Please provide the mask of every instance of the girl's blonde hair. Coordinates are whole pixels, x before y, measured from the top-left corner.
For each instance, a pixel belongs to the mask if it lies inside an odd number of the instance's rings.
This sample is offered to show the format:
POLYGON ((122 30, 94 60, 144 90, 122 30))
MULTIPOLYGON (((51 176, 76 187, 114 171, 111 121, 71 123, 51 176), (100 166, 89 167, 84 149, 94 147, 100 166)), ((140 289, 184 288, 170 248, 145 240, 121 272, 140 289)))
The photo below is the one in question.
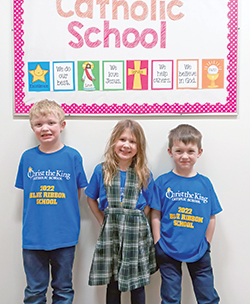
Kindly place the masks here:
POLYGON ((141 189, 142 187, 146 188, 148 184, 150 176, 150 172, 147 166, 146 147, 146 139, 142 128, 138 122, 131 120, 127 119, 119 122, 117 124, 114 128, 109 141, 107 147, 105 154, 106 159, 104 163, 105 172, 104 175, 104 185, 111 185, 112 178, 116 175, 119 162, 119 159, 117 155, 114 150, 115 145, 118 139, 125 129, 129 129, 136 139, 137 149, 137 154, 133 157, 131 166, 134 167, 139 179, 139 188, 141 189))

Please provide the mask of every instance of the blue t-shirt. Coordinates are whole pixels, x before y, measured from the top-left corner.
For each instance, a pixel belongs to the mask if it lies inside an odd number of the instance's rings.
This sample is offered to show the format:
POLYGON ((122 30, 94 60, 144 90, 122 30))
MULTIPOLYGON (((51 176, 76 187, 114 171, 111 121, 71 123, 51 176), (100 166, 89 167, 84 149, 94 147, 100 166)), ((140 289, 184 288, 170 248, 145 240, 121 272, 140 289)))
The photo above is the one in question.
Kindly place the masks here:
POLYGON ((17 175, 15 186, 24 190, 23 221, 23 248, 37 250, 53 250, 59 248, 67 247, 77 245, 80 227, 80 216, 78 200, 78 189, 88 186, 87 179, 84 171, 80 154, 72 148, 65 146, 57 152, 48 154, 40 151, 38 147, 33 148, 24 152, 21 158, 17 175))
MULTIPOLYGON (((106 209, 108 207, 108 203, 105 189, 103 181, 102 170, 101 164, 98 164, 95 168, 93 174, 91 178, 88 186, 85 191, 85 194, 89 197, 95 200, 99 199, 99 209, 102 210, 106 209)), ((152 174, 151 173, 151 178, 148 186, 146 189, 142 189, 139 196, 136 207, 136 209, 143 210, 146 206, 151 204, 153 197, 154 186, 154 182, 152 174)), ((126 172, 124 171, 120 171, 121 193, 121 201, 122 203, 123 196, 124 186, 125 188, 126 172)))
POLYGON ((206 230, 210 220, 210 216, 219 213, 222 209, 219 202, 212 185, 208 178, 197 173, 197 175, 189 178, 176 175, 172 171, 159 177, 155 180, 155 196, 151 208, 161 211, 161 236, 159 243, 164 252, 176 260, 187 262, 193 262, 198 260, 203 256, 207 249, 208 244, 205 235, 206 230))

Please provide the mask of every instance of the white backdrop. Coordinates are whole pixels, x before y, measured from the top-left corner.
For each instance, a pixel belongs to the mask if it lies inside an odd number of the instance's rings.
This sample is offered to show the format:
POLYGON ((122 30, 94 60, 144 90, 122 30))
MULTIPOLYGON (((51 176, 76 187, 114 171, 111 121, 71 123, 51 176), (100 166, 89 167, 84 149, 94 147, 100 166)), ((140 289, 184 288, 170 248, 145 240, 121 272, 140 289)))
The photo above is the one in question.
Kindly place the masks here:
MULTIPOLYGON (((144 128, 148 142, 148 157, 150 167, 156 177, 162 173, 171 169, 173 163, 166 152, 167 145, 166 138, 168 131, 180 123, 189 123, 200 129, 204 137, 203 143, 204 153, 195 167, 198 171, 210 177, 223 207, 224 211, 217 216, 217 224, 214 238, 212 244, 212 259, 215 277, 215 285, 220 295, 222 304, 250 303, 249 283, 250 279, 249 272, 250 267, 249 252, 249 215, 250 211, 249 198, 249 177, 250 165, 249 156, 250 146, 249 133, 250 123, 249 80, 250 60, 249 56, 250 42, 250 21, 249 17, 250 5, 249 0, 242 0, 239 4, 239 45, 238 116, 211 116, 135 117, 144 128)), ((0 20, 1 36, 0 51, 1 56, 0 63, 1 71, 0 75, 1 109, 0 115, 1 135, 0 164, 1 197, 0 210, 0 254, 0 303, 18 304, 22 302, 25 285, 25 277, 22 264, 21 249, 22 203, 22 192, 14 188, 15 177, 20 156, 23 151, 37 144, 26 117, 13 117, 12 33, 11 0, 0 0, 2 14, 0 20)), ((74 270, 75 304, 105 304, 105 287, 91 287, 87 285, 88 273, 94 247, 99 231, 98 224, 87 206, 86 199, 83 195, 81 202, 81 233, 76 255, 74 270)), ((112 128, 117 122, 117 118, 75 118, 67 118, 67 125, 62 135, 62 140, 67 144, 79 150, 84 155, 86 172, 89 179, 95 165, 101 160, 104 149, 112 128)), ((158 273, 152 276, 151 284, 146 288, 147 296, 147 304, 153 304, 160 303, 159 293, 160 277, 158 273)), ((183 304, 191 304, 195 303, 190 281, 184 266, 183 289, 183 304)), ((129 304, 129 294, 123 294, 123 304, 129 304)))

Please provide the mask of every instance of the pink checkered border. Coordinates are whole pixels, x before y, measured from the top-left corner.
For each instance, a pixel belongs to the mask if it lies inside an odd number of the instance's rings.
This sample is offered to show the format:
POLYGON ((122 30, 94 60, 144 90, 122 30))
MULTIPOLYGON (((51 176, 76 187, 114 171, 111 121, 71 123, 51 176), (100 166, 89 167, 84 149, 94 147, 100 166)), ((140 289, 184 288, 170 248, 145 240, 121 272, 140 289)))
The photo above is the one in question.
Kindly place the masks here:
MULTIPOLYGON (((129 105, 125 104, 119 105, 115 104, 109 105, 105 104, 99 105, 94 104, 90 105, 82 104, 83 105, 71 104, 73 105, 61 104, 66 114, 97 114, 95 115, 104 114, 108 115, 133 114, 185 114, 228 113, 237 114, 237 50, 238 28, 238 0, 229 0, 228 3, 229 11, 228 15, 229 19, 228 27, 229 31, 228 36, 229 41, 228 48, 229 52, 228 57, 229 62, 228 69, 229 75, 227 78, 229 84, 227 88, 228 94, 227 99, 227 103, 224 105, 220 103, 212 104, 208 103, 202 104, 196 103, 192 105, 188 103, 181 105, 177 103, 170 105, 166 103, 160 105, 156 103, 151 105, 147 104, 140 105, 136 104, 129 105)), ((23 79, 24 75, 23 69, 24 65, 23 58, 24 53, 23 48, 24 42, 22 38, 24 33, 22 27, 24 22, 22 18, 23 12, 24 12, 22 7, 24 0, 13 0, 14 44, 14 86, 15 108, 15 114, 27 114, 29 111, 32 105, 26 105, 23 101, 25 95, 23 91, 24 85, 23 79)))

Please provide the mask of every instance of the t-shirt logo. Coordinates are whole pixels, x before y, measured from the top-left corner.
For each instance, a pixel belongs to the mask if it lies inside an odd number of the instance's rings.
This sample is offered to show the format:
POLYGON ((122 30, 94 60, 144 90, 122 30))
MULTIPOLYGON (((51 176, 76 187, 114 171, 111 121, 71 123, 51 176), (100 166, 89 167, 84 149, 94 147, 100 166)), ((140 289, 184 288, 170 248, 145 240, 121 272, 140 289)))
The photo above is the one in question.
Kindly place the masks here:
POLYGON ((201 194, 196 192, 194 193, 192 193, 188 191, 184 192, 183 190, 182 192, 178 190, 179 191, 173 192, 169 186, 166 191, 166 196, 167 198, 172 200, 173 201, 182 201, 192 203, 202 204, 200 203, 207 204, 208 202, 208 197, 206 197, 201 194))
POLYGON ((72 174, 64 172, 63 170, 57 169, 53 171, 49 169, 50 170, 41 170, 39 169, 35 171, 32 167, 29 167, 28 170, 27 175, 29 179, 34 180, 64 180, 62 179, 70 180, 72 174))
POLYGON ((173 191, 172 193, 171 188, 168 188, 166 193, 166 197, 170 199, 171 199, 173 195, 173 191))

